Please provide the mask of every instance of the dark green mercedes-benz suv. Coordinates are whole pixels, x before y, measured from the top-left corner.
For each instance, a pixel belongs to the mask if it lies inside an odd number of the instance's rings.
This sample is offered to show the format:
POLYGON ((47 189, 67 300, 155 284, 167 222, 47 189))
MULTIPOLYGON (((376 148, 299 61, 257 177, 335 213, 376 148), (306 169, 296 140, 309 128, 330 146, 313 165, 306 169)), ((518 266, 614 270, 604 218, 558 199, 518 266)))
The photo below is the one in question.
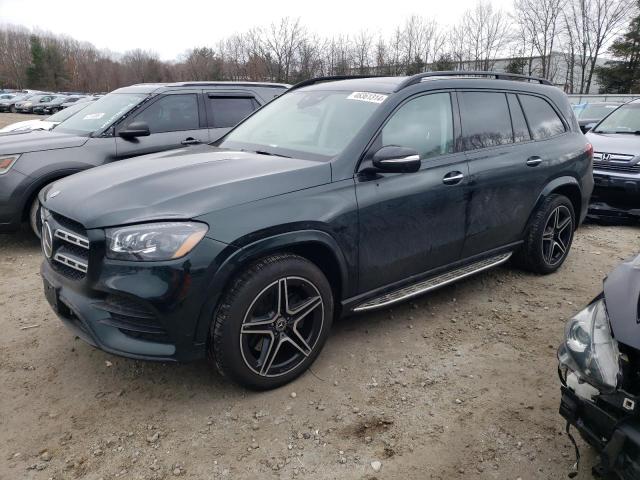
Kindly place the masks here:
POLYGON ((106 351, 133 358, 184 361, 208 356, 222 373, 245 386, 258 389, 275 388, 299 376, 318 357, 335 317, 385 307, 511 260, 537 273, 554 273, 567 257, 575 230, 584 217, 592 187, 592 150, 582 134, 564 94, 544 80, 485 72, 439 72, 399 78, 316 79, 299 84, 255 113, 214 144, 155 154, 92 169, 54 183, 40 193, 43 261, 42 272, 47 299, 60 318, 81 338, 106 351))

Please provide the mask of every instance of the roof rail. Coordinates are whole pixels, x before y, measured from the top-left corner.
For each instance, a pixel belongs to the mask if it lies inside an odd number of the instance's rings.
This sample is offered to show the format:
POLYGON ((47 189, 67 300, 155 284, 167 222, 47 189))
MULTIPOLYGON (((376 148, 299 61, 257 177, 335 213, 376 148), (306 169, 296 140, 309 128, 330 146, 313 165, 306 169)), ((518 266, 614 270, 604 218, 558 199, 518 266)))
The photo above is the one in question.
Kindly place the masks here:
POLYGON ((336 75, 334 76, 326 76, 313 78, 299 82, 293 85, 288 91, 324 82, 343 80, 367 78, 380 77, 376 75, 336 75))
POLYGON ((531 82, 531 81, 546 85, 553 85, 550 81, 538 77, 500 72, 482 71, 436 71, 434 72, 426 72, 417 74, 407 78, 396 88, 396 92, 411 85, 419 83, 425 78, 434 77, 492 77, 498 80, 525 80, 531 82))

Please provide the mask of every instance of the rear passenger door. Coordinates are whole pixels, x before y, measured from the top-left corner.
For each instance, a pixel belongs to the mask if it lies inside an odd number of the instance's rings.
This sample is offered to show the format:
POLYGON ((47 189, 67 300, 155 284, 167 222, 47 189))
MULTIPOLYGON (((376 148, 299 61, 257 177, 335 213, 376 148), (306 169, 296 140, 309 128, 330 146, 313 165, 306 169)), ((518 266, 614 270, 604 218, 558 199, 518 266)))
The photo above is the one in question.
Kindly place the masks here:
POLYGON ((550 177, 554 159, 558 159, 560 154, 549 148, 549 143, 565 131, 565 126, 549 103, 541 97, 525 94, 494 91, 463 91, 458 93, 462 131, 462 146, 469 161, 471 195, 469 201, 467 236, 463 250, 463 257, 470 257, 520 240, 530 215, 542 190, 550 177))
POLYGON ((216 141, 224 135, 233 127, 261 106, 260 102, 251 92, 238 91, 234 92, 214 91, 204 91, 204 97, 210 141, 216 141))
POLYGON ((116 152, 119 159, 184 147, 209 142, 209 133, 204 120, 204 114, 198 91, 180 91, 160 95, 142 110, 124 121, 116 129, 116 152), (125 139, 117 135, 118 131, 137 121, 144 121, 149 127, 150 135, 146 137, 138 137, 131 139, 125 139))

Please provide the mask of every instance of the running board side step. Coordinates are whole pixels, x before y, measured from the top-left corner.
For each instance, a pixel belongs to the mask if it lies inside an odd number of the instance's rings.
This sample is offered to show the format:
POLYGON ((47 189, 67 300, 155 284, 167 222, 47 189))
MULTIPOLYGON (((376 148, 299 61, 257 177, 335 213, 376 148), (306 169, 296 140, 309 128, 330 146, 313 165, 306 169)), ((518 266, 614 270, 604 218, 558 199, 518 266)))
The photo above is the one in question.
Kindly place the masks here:
POLYGON ((354 313, 384 307, 402 301, 438 288, 499 265, 507 261, 511 256, 513 252, 508 252, 493 257, 487 258, 447 272, 390 292, 360 304, 353 308, 354 313))

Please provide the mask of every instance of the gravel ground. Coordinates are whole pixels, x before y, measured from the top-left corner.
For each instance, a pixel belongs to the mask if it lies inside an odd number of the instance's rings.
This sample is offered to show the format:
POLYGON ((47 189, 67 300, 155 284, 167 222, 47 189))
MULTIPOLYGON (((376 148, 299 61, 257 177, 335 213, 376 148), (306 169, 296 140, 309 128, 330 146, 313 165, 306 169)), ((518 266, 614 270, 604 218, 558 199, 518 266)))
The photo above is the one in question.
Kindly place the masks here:
MULTIPOLYGON (((536 277, 505 265, 393 308, 337 321, 327 345, 312 369, 287 387, 264 393, 252 393, 226 382, 204 362, 182 365, 150 363, 119 358, 96 350, 73 337, 53 314, 44 300, 38 269, 41 260, 38 243, 27 232, 0 236, 0 413, 0 479, 157 479, 179 477, 196 479, 295 478, 332 479, 562 479, 573 462, 573 451, 558 412, 559 398, 555 351, 563 336, 564 321, 600 292, 603 277, 619 262, 640 250, 640 228, 586 225, 578 231, 571 254, 559 273, 536 277)), ((592 478, 588 470, 596 457, 581 441, 584 464, 579 479, 592 478)))

